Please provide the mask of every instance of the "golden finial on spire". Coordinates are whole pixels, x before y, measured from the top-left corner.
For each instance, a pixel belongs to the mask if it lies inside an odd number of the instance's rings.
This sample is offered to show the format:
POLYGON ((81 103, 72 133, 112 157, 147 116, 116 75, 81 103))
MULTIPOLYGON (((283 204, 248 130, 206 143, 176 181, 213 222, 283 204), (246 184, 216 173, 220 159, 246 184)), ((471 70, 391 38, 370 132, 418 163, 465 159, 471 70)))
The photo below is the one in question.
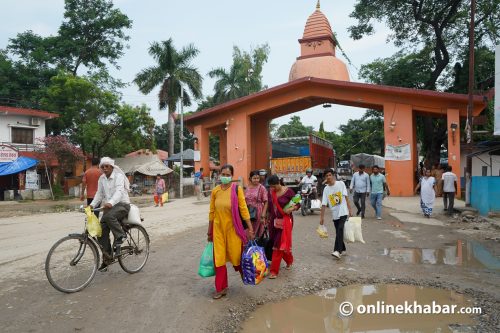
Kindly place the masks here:
POLYGON ((320 0, 318 0, 317 3, 316 8, 319 9, 320 9, 320 0))

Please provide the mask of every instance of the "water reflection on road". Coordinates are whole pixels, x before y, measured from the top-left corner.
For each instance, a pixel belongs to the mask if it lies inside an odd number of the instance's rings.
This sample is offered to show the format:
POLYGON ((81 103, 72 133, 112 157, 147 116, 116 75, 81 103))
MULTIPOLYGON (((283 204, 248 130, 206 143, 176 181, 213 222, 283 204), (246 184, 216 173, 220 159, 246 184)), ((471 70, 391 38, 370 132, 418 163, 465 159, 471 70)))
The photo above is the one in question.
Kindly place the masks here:
POLYGON ((262 332, 305 332, 309 333, 316 332, 332 333, 341 332, 456 332, 455 328, 460 327, 467 330, 473 322, 470 315, 460 314, 362 314, 355 312, 350 316, 343 316, 340 310, 341 304, 347 301, 351 303, 354 309, 363 306, 380 304, 393 305, 416 302, 421 305, 430 305, 433 301, 441 305, 457 305, 457 308, 472 306, 472 302, 463 295, 453 291, 406 285, 352 285, 323 291, 316 295, 292 298, 280 303, 267 304, 257 309, 243 325, 243 333, 262 332))
POLYGON ((451 243, 439 248, 423 248, 413 247, 385 248, 383 254, 388 256, 398 262, 417 264, 440 264, 467 267, 476 268, 486 268, 500 272, 500 258, 493 256, 484 246, 477 242, 473 241, 466 241, 458 240, 454 243, 451 243))

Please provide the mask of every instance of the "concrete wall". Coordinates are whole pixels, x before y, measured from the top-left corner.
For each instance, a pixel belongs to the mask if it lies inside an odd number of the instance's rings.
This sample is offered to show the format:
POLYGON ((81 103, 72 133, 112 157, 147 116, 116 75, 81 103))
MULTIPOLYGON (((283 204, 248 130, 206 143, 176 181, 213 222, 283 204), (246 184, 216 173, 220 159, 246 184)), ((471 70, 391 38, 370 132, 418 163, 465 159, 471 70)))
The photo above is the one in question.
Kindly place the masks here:
MULTIPOLYGON (((487 166, 487 176, 500 176, 500 155, 492 155, 490 160, 490 156, 487 152, 482 154, 472 158, 472 176, 482 176, 482 170, 483 166, 487 166), (491 161, 492 167, 489 166, 491 161)), ((461 157, 461 161, 462 170, 460 170, 461 177, 465 177, 464 170, 466 163, 466 157, 463 153, 461 157)))
POLYGON ((473 176, 472 179, 471 192, 471 203, 472 207, 478 209, 481 215, 486 215, 490 212, 500 212, 500 176, 488 177, 473 176))
POLYGON ((42 138, 46 136, 45 127, 45 119, 40 118, 40 126, 31 126, 30 123, 31 116, 19 115, 0 115, 0 142, 12 142, 11 129, 13 127, 34 128, 34 141, 37 138, 42 138))

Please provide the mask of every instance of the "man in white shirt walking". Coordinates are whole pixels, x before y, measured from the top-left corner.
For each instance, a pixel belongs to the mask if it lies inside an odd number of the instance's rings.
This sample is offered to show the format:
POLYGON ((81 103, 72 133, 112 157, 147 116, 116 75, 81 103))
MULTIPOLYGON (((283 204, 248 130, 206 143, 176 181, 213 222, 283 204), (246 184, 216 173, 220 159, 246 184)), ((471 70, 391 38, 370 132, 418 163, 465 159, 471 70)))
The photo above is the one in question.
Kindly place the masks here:
POLYGON ((353 202, 357 209, 357 216, 361 214, 361 217, 364 218, 365 216, 365 199, 369 196, 371 188, 370 187, 370 180, 369 176, 365 171, 365 165, 360 164, 358 168, 359 170, 353 175, 350 186, 350 192, 353 193, 353 202))
POLYGON ((103 262, 99 270, 104 272, 113 256, 109 235, 110 229, 113 234, 114 238, 115 255, 119 255, 121 250, 121 245, 126 238, 126 234, 121 226, 120 221, 124 219, 128 215, 130 208, 130 200, 128 194, 130 185, 126 176, 120 168, 114 164, 114 160, 108 157, 103 157, 99 165, 103 172, 98 182, 98 189, 90 206, 95 207, 101 205, 104 211, 101 221, 102 231, 102 235, 99 239, 99 242, 103 248, 103 262))
POLYGON ((448 165, 447 170, 442 176, 443 186, 443 197, 444 209, 447 213, 447 215, 452 216, 454 209, 454 199, 458 189, 457 184, 457 177, 452 171, 452 167, 448 165))
POLYGON ((342 252, 346 251, 344 240, 344 226, 348 216, 352 216, 351 209, 348 200, 348 191, 343 181, 336 180, 336 171, 332 169, 327 169, 324 173, 326 180, 326 185, 323 191, 322 205, 320 219, 320 225, 324 225, 324 217, 325 209, 328 205, 331 209, 336 232, 336 236, 334 246, 334 250, 331 255, 340 260, 342 252))

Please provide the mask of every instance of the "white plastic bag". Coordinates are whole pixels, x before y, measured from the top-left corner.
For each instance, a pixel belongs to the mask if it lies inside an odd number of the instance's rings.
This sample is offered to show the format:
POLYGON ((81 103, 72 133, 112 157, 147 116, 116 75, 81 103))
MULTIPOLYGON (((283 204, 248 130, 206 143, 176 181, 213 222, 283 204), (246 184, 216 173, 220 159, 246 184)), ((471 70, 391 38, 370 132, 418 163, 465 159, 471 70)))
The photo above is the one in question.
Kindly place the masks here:
POLYGON ((316 231, 320 237, 321 238, 328 238, 328 232, 326 227, 325 226, 320 224, 316 230, 316 231))
POLYGON ((138 207, 136 205, 132 204, 130 204, 130 208, 127 219, 128 222, 137 223, 141 223, 140 211, 138 207))
POLYGON ((321 208, 321 200, 317 199, 313 199, 312 201, 311 199, 311 209, 314 210, 320 210, 321 208))
POLYGON ((350 217, 346 222, 344 226, 344 240, 348 242, 353 242, 358 241, 362 243, 366 243, 365 242, 362 235, 362 226, 361 228, 362 221, 361 217, 350 217))

